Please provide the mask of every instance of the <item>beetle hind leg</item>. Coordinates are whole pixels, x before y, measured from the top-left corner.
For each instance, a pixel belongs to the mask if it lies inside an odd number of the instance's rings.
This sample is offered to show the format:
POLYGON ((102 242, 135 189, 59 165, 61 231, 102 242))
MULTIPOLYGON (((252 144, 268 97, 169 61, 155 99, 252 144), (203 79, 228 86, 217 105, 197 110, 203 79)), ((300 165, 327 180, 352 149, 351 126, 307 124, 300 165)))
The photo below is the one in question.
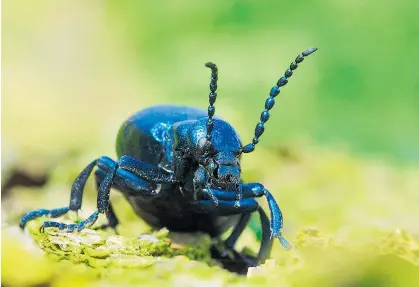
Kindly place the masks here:
POLYGON ((262 238, 261 245, 257 257, 252 256, 239 253, 234 247, 243 231, 244 231, 250 219, 251 213, 246 213, 242 214, 239 221, 235 226, 231 234, 224 242, 225 248, 223 251, 219 251, 216 246, 212 247, 211 251, 213 258, 221 262, 224 268, 242 275, 246 274, 249 267, 254 267, 264 262, 269 257, 273 244, 273 240, 271 237, 270 225, 269 220, 264 211, 259 205, 257 208, 259 214, 262 228, 262 238))
POLYGON ((246 255, 240 253, 236 251, 234 247, 240 235, 241 235, 248 223, 251 215, 250 211, 249 213, 243 213, 240 217, 239 221, 234 227, 232 232, 228 238, 224 242, 224 247, 221 251, 217 245, 213 245, 211 249, 211 254, 213 258, 221 263, 224 268, 232 272, 244 275, 247 271, 249 267, 257 266, 257 262, 256 258, 246 255))

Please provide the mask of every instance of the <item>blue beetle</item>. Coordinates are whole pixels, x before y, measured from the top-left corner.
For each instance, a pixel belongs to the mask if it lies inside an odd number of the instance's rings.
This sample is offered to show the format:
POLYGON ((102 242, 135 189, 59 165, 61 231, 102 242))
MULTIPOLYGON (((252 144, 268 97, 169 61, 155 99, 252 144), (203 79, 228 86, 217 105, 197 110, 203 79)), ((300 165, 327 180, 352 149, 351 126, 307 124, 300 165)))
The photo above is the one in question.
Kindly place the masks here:
POLYGON ((111 187, 120 191, 130 203, 138 215, 154 228, 167 227, 171 231, 186 232, 202 231, 216 238, 233 226, 231 234, 224 243, 225 248, 221 250, 214 246, 211 251, 214 258, 220 260, 225 268, 243 274, 249 266, 255 266, 263 262, 269 257, 274 237, 278 238, 284 248, 290 249, 291 245, 282 237, 283 220, 281 211, 271 193, 260 183, 243 183, 241 176, 240 158, 242 154, 252 152, 264 131, 264 125, 268 120, 281 86, 286 85, 293 72, 304 58, 318 49, 313 47, 299 54, 276 84, 271 90, 256 128, 252 142, 246 145, 242 145, 238 135, 231 125, 218 117, 214 117, 218 74, 218 67, 212 63, 205 64, 211 71, 209 106, 207 111, 191 107, 164 105, 147 108, 136 113, 123 123, 117 135, 116 148, 118 160, 103 156, 92 161, 75 180, 72 186, 69 206, 49 210, 39 209, 28 213, 22 217, 19 227, 23 228, 27 222, 41 216, 58 217, 70 211, 77 211, 81 208, 83 191, 88 178, 96 166, 95 176, 97 191, 97 210, 86 219, 74 224, 66 224, 54 221, 45 221, 40 229, 55 227, 68 232, 79 231, 94 224, 100 213, 105 214, 108 221, 107 227, 117 228, 118 221, 109 199, 111 187), (262 240, 260 249, 256 258, 241 254, 234 249, 235 243, 249 222, 251 212, 259 212, 262 228, 262 240), (254 198, 266 196, 271 215, 271 221, 254 198))

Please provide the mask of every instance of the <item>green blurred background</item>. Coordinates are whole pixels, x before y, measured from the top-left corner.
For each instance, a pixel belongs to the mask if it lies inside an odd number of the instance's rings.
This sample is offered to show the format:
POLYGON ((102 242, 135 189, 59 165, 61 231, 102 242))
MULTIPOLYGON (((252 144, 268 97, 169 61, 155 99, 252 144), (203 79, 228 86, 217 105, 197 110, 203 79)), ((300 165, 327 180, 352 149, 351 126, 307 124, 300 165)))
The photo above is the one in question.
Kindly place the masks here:
POLYGON ((281 1, 163 1, 7 1, 3 3, 3 119, 2 134, 6 145, 47 156, 57 151, 72 148, 103 146, 103 151, 113 152, 113 142, 118 125, 133 112, 148 105, 161 103, 188 104, 206 108, 209 72, 203 65, 208 60, 214 61, 220 67, 219 96, 216 113, 233 122, 245 141, 249 140, 270 89, 298 53, 314 45, 320 50, 304 63, 281 94, 260 145, 269 147, 303 137, 313 140, 316 144, 345 146, 356 152, 387 157, 397 162, 410 163, 419 161, 419 64, 419 27, 417 19, 418 1, 317 1, 303 2, 281 1))
MULTIPOLYGON (((36 199, 6 198, 2 191, 3 222, 15 223, 23 212, 40 207, 58 207, 68 200, 69 186, 81 169, 93 158, 102 155, 115 156, 115 137, 120 124, 136 110, 155 104, 192 105, 206 109, 208 102, 209 70, 203 66, 206 61, 214 61, 219 67, 219 96, 216 103, 216 114, 228 120, 238 131, 244 143, 250 140, 270 90, 297 54, 314 45, 320 49, 303 62, 279 96, 257 151, 245 157, 243 167, 246 180, 260 181, 270 187, 276 195, 285 215, 285 233, 292 239, 300 228, 312 226, 351 240, 349 229, 356 227, 356 238, 377 239, 376 229, 380 235, 400 227, 418 237, 419 167, 419 2, 414 0, 398 1, 225 1, 72 1, 68 0, 54 1, 4 0, 2 9, 2 186, 17 171, 35 177, 52 174, 49 185, 34 190, 45 191, 45 195, 36 199)), ((11 186, 6 194, 33 194, 33 189, 24 190, 11 186)), ((90 186, 90 207, 94 208, 94 192, 90 186)), ((280 254, 279 244, 275 244, 274 257, 280 254)))

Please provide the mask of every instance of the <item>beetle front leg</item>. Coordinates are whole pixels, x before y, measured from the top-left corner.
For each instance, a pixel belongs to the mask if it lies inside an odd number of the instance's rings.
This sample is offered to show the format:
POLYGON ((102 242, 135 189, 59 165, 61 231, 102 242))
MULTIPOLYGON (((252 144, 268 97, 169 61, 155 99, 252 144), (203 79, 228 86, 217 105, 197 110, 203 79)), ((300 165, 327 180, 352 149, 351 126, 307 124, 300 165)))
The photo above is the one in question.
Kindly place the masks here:
POLYGON ((219 215, 231 215, 238 214, 255 211, 257 209, 258 205, 254 198, 263 195, 263 193, 259 194, 254 190, 250 188, 242 188, 245 186, 242 184, 239 189, 240 193, 239 197, 237 191, 229 191, 214 189, 207 185, 206 188, 202 189, 202 194, 211 200, 200 200, 196 202, 192 203, 192 205, 197 212, 210 213, 215 213, 219 215), (215 197, 218 203, 217 205, 213 204, 214 200, 210 197, 215 197))
POLYGON ((94 224, 98 218, 100 213, 108 213, 109 205, 110 190, 113 183, 114 178, 118 169, 118 165, 114 165, 114 167, 108 172, 103 180, 100 184, 98 191, 97 204, 97 211, 93 212, 87 219, 74 224, 66 224, 53 221, 49 221, 45 222, 41 227, 41 233, 45 228, 52 227, 57 227, 61 230, 65 230, 68 232, 72 232, 77 229, 79 231, 94 224))
MULTIPOLYGON (((239 201, 241 205, 246 199, 259 197, 266 196, 271 215, 270 227, 271 231, 271 237, 277 237, 283 247, 287 250, 291 248, 291 244, 282 236, 283 218, 282 213, 275 199, 272 195, 262 184, 258 183, 249 183, 245 184, 241 184, 242 192, 242 197, 243 199, 239 201)), ((212 193, 221 201, 230 201, 231 206, 231 201, 235 201, 237 198, 236 192, 211 189, 210 193, 212 193)), ((213 210, 214 212, 217 210, 214 206, 213 210)), ((203 204, 207 205, 209 203, 206 202, 203 204)))
POLYGON ((65 214, 71 210, 76 212, 81 208, 83 191, 88 178, 93 170, 97 163, 101 159, 98 159, 93 161, 87 166, 81 172, 74 182, 72 186, 69 206, 65 207, 48 210, 49 209, 40 209, 32 211, 26 214, 22 217, 19 226, 23 229, 27 223, 27 222, 46 215, 53 218, 61 216, 65 214))
POLYGON ((218 198, 220 203, 218 207, 212 204, 210 200, 202 200, 194 204, 195 211, 213 213, 219 215, 226 215, 241 214, 240 220, 234 227, 233 231, 224 243, 226 248, 221 252, 216 246, 212 246, 212 256, 223 264, 227 268, 232 271, 242 274, 246 273, 248 267, 256 266, 264 261, 269 257, 272 247, 273 242, 269 219, 267 217, 264 211, 258 204, 254 198, 264 196, 265 194, 264 189, 261 185, 253 184, 241 184, 242 197, 239 201, 240 205, 237 205, 237 191, 226 191, 208 188, 212 194, 218 198), (237 252, 234 247, 238 239, 241 235, 249 222, 250 214, 255 211, 258 211, 262 227, 262 242, 257 257, 250 257, 237 252))
POLYGON ((104 157, 96 164, 99 168, 95 173, 97 182, 98 198, 97 206, 98 210, 87 219, 77 224, 64 225, 50 222, 48 226, 57 227, 60 229, 65 229, 70 232, 76 229, 80 231, 82 229, 92 225, 97 219, 99 213, 105 213, 108 220, 108 224, 103 225, 98 228, 102 229, 108 227, 116 228, 116 227, 119 222, 109 200, 110 189, 112 186, 127 194, 149 196, 155 195, 155 186, 148 183, 142 180, 130 172, 119 167, 118 164, 109 158, 104 157))
POLYGON ((271 237, 275 237, 278 238, 282 246, 287 250, 291 249, 291 245, 282 235, 283 222, 283 218, 282 213, 275 199, 272 195, 262 184, 258 183, 248 183, 242 185, 243 190, 244 194, 249 195, 253 194, 255 198, 256 197, 264 196, 266 197, 271 214, 270 228, 271 230, 271 237))
POLYGON ((105 213, 111 225, 116 227, 117 223, 117 219, 110 206, 109 201, 109 197, 110 187, 115 183, 120 189, 129 190, 129 193, 148 195, 153 195, 154 191, 153 186, 145 182, 129 171, 119 168, 118 163, 107 157, 102 157, 91 162, 79 175, 75 180, 72 186, 69 206, 50 210, 42 209, 32 211, 23 216, 20 222, 20 226, 23 230, 27 222, 36 218, 47 215, 51 217, 58 217, 66 213, 70 210, 77 211, 81 208, 84 188, 88 178, 95 166, 99 167, 96 174, 100 179, 97 184, 98 196, 98 211, 94 212, 89 218, 77 224, 65 225, 67 224, 51 221, 44 222, 42 229, 49 227, 57 227, 62 230, 66 229, 69 233, 76 229, 80 230, 93 224, 97 219, 99 213, 105 213))
POLYGON ((215 206, 211 200, 200 200, 191 204, 194 211, 198 213, 213 213, 217 215, 224 216, 253 212, 257 210, 258 204, 254 198, 250 198, 240 200, 240 206, 236 206, 235 201, 227 200, 218 200, 218 206, 215 206))

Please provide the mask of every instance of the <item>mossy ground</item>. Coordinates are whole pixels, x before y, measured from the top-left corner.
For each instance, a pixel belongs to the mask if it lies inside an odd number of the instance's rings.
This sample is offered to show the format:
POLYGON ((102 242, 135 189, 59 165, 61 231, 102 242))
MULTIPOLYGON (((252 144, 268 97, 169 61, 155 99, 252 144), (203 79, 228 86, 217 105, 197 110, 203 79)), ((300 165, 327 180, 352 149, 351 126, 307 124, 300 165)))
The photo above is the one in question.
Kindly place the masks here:
MULTIPOLYGON (((263 182, 275 194, 284 214, 284 235, 295 245, 291 252, 284 251, 276 241, 271 259, 262 266, 250 269, 247 276, 238 276, 224 270, 211 260, 209 253, 210 238, 203 234, 175 234, 165 229, 153 231, 137 217, 122 196, 116 192, 112 193, 111 199, 121 223, 117 235, 113 229, 99 230, 87 229, 79 233, 70 234, 49 230, 40 234, 39 228, 44 218, 30 222, 23 233, 17 226, 18 220, 23 213, 36 208, 51 208, 65 205, 69 195, 69 185, 82 167, 79 162, 88 157, 62 159, 62 164, 51 172, 47 185, 35 188, 14 187, 2 201, 2 286, 9 286, 254 286, 419 286, 419 210, 419 172, 417 168, 398 168, 386 163, 362 160, 342 151, 331 151, 297 148, 293 150, 258 150, 258 155, 251 155, 243 161, 245 180, 263 182)), ((70 214, 57 219, 66 222, 73 222, 90 214, 95 209, 95 192, 91 181, 86 190, 82 210, 78 215, 70 214)), ((239 248, 251 252, 257 251, 259 244, 253 230, 259 221, 255 216, 239 243, 239 248)), ((106 222, 101 216, 95 227, 106 222)), ((261 204, 266 207, 265 200, 260 200, 261 204)))

